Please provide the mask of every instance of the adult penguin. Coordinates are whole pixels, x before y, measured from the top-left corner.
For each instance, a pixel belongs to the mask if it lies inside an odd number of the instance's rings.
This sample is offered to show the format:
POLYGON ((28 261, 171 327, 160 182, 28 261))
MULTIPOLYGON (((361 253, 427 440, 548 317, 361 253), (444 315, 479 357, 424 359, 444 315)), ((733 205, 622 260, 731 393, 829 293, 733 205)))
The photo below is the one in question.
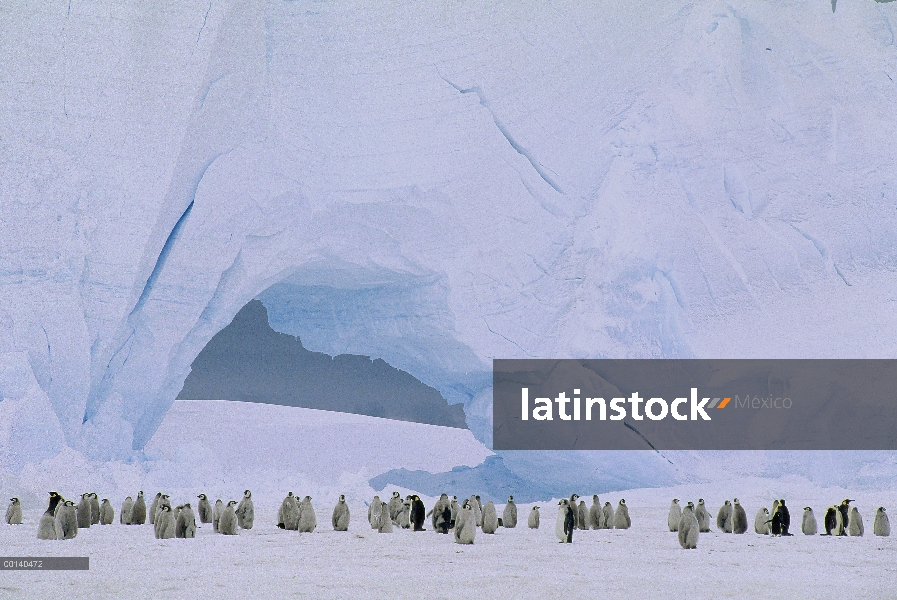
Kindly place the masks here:
POLYGON ((50 491, 49 498, 48 507, 41 517, 39 525, 37 538, 43 540, 53 540, 57 539, 57 532, 55 519, 57 507, 59 503, 64 501, 61 495, 54 491, 50 491))
POLYGON ((588 509, 586 505, 584 500, 580 500, 580 503, 577 512, 577 525, 578 529, 583 530, 589 529, 589 516, 588 509))
POLYGON ((824 525, 825 533, 821 535, 834 536, 839 536, 844 534, 844 528, 840 510, 838 506, 830 506, 827 510, 824 519, 824 525))
POLYGON ((298 530, 299 508, 298 499, 290 491, 283 501, 278 513, 278 527, 287 530, 298 530))
POLYGON ((755 533, 763 535, 770 535, 770 521, 769 510, 765 507, 761 507, 756 516, 754 524, 755 533))
POLYGON ((861 515, 856 507, 851 507, 849 515, 849 519, 847 529, 849 536, 862 537, 864 533, 864 526, 861 515))
POLYGON ((388 505, 384 502, 382 502, 382 509, 380 512, 380 522, 378 528, 378 533, 393 533, 393 525, 392 521, 389 517, 389 510, 388 505))
POLYGON ((127 525, 131 524, 131 514, 133 507, 133 501, 131 496, 127 496, 122 505, 120 516, 120 523, 127 525))
POLYGON ((176 518, 175 527, 175 537, 187 539, 195 538, 196 532, 196 519, 190 503, 185 503, 176 518))
POLYGON ((694 503, 688 502, 685 508, 682 512, 679 522, 676 527, 676 531, 678 531, 678 539, 680 544, 683 549, 696 549, 699 533, 699 527, 698 522, 694 514, 694 503))
POLYGON ((606 501, 602 510, 603 514, 603 529, 613 529, 614 519, 614 511, 612 506, 610 502, 606 501))
POLYGON ((558 515, 557 516, 555 533, 561 543, 572 543, 573 539, 573 532, 575 528, 575 520, 574 511, 568 499, 561 499, 559 503, 558 515))
POLYGON ((75 538, 78 533, 78 517, 76 508, 74 502, 70 501, 65 501, 63 505, 58 506, 56 511, 55 524, 58 539, 62 540, 75 538))
POLYGON ((157 492, 150 507, 149 512, 149 519, 151 524, 155 524, 156 513, 158 512, 160 507, 159 505, 162 494, 161 492, 157 492))
POLYGON ((841 519, 845 530, 838 535, 847 535, 846 529, 848 525, 849 521, 850 502, 854 501, 850 499, 844 499, 838 507, 838 509, 841 515, 841 519))
MULTIPOLYGON (((316 515, 311 502, 312 498, 307 494, 299 505, 299 516, 298 531, 302 533, 309 533, 313 532, 317 524, 316 519, 316 515)), ((381 507, 386 505, 381 502, 381 507)))
POLYGON ((380 521, 380 513, 382 505, 382 501, 380 500, 379 495, 375 495, 368 508, 368 519, 371 529, 378 529, 380 521))
POLYGON ((574 493, 570 496, 569 501, 569 505, 572 509, 574 513, 574 527, 578 527, 578 505, 579 495, 574 493))
POLYGON ((678 531, 679 523, 682 517, 682 510, 679 504, 679 499, 674 498, 671 503, 668 513, 668 527, 670 532, 674 532, 678 531))
POLYGON ((411 510, 412 502, 409 498, 403 501, 402 509, 397 518, 397 525, 403 529, 411 529, 411 510))
POLYGON ((629 515, 627 506, 624 499, 620 499, 618 506, 614 515, 614 529, 628 529, 631 525, 631 520, 629 515))
POLYGON ((818 530, 816 519, 811 507, 804 507, 801 526, 802 533, 806 535, 815 535, 818 530))
POLYGON ((146 523, 147 515, 147 508, 145 502, 143 491, 139 491, 138 496, 134 503, 131 514, 130 524, 142 525, 146 523))
POLYGON ((91 517, 92 515, 90 497, 90 493, 85 493, 81 495, 81 499, 77 507, 77 523, 79 528, 89 528, 91 525, 91 517))
POLYGON ((350 511, 345 499, 345 495, 340 495, 337 503, 333 510, 332 519, 332 524, 334 531, 348 531, 348 528, 350 520, 350 511))
POLYGON ((740 504, 739 499, 735 498, 733 502, 732 513, 732 532, 735 534, 744 534, 747 530, 748 524, 746 512, 740 504))
POLYGON ((515 528, 518 520, 518 514, 516 505, 514 501, 513 496, 509 496, 507 503, 503 509, 502 520, 503 527, 508 528, 515 528))
POLYGON ((538 529, 540 524, 540 515, 538 506, 533 506, 529 514, 528 519, 528 527, 531 529, 538 529))
POLYGON ((496 509, 494 504, 490 499, 483 508, 483 522, 482 527, 483 533, 490 534, 494 534, 498 527, 498 518, 496 509))
POLYGON ((732 533, 732 506, 729 500, 725 500, 723 505, 719 510, 716 519, 717 528, 724 533, 732 533))
POLYGON ((156 539, 170 539, 175 537, 176 531, 176 521, 170 505, 163 505, 159 508, 159 512, 155 518, 154 529, 156 539))
POLYGON ((402 506, 403 503, 399 491, 394 491, 390 499, 388 504, 389 516, 392 521, 396 521, 400 512, 401 512, 402 506))
POLYGON ((205 524, 212 523, 213 519, 213 513, 212 506, 204 492, 198 495, 199 502, 197 509, 200 523, 205 524))
POLYGON ((790 512, 785 504, 785 500, 781 499, 778 506, 777 511, 781 516, 781 536, 790 536, 794 534, 789 533, 790 523, 790 512))
POLYGON ((213 509, 213 532, 220 532, 219 530, 220 520, 225 510, 225 507, 221 499, 217 499, 213 509))
POLYGON ((423 502, 418 495, 414 494, 412 498, 410 516, 413 531, 424 531, 423 525, 426 517, 426 510, 423 502))
POLYGON ((5 516, 5 522, 11 525, 22 524, 22 510, 20 500, 16 497, 10 499, 10 503, 5 516))
POLYGON ((254 522, 254 504, 252 498, 251 490, 245 490, 244 495, 239 504, 235 512, 238 522, 239 527, 247 530, 252 529, 254 522))
POLYGON ((593 502, 589 512, 589 527, 594 530, 602 528, 602 513, 600 501, 598 495, 593 495, 593 502))
POLYGON ((884 507, 878 507, 873 524, 873 534, 876 536, 882 536, 887 537, 890 533, 890 528, 888 516, 884 507))
POLYGON ((90 493, 89 497, 91 509, 91 525, 100 524, 100 503, 98 497, 96 493, 90 493))
POLYGON ((455 543, 462 544, 473 544, 475 537, 477 527, 475 522, 470 500, 465 500, 457 515, 454 530, 454 535, 455 543))
POLYGON ((697 507, 695 509, 695 515, 699 525, 699 532, 710 532, 710 519, 703 499, 699 498, 697 507))
POLYGON ((231 500, 224 508, 218 520, 218 532, 227 535, 238 535, 238 526, 235 511, 236 501, 231 500))
POLYGON ((782 513, 779 506, 777 506, 775 511, 772 516, 770 522, 770 532, 772 536, 778 536, 783 535, 782 518, 782 513))
POLYGON ((104 498, 100 507, 100 524, 105 525, 109 525, 113 523, 114 517, 114 509, 108 499, 104 498))

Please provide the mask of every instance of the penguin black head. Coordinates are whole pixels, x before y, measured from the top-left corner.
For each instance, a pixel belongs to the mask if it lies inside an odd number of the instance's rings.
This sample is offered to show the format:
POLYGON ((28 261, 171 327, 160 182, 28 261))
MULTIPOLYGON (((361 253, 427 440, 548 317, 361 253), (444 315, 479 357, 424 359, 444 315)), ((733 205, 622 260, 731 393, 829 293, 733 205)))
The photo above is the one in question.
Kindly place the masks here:
POLYGON ((625 505, 625 499, 621 499, 619 502, 620 505, 625 505))
POLYGON ((538 506, 534 506, 533 509, 538 511, 539 509, 539 507, 538 506))
POLYGON ((164 512, 168 512, 172 509, 167 505, 163 505, 160 509, 164 512))
POLYGON ((346 501, 345 500, 345 496, 344 495, 340 495, 339 497, 339 501, 342 502, 346 501))
POLYGON ((508 498, 508 502, 513 502, 513 496, 509 496, 508 498))
POLYGON ((251 497, 251 491, 249 490, 245 490, 244 495, 247 498, 251 497))
POLYGON ((102 502, 106 503, 109 502, 108 498, 104 498, 103 497, 102 502))
POLYGON ((452 499, 454 500, 452 501, 457 501, 457 496, 455 495, 453 495, 452 499))
POLYGON ((783 506, 785 505, 785 500, 783 499, 780 500, 780 505, 783 506))
POLYGON ((674 503, 678 503, 680 501, 676 498, 675 498, 671 501, 674 503))
POLYGON ((731 504, 729 500, 726 500, 725 499, 724 504, 727 505, 731 504))
POLYGON ((698 503, 699 505, 703 505, 704 504, 704 500, 701 498, 699 498, 698 503))
POLYGON ((394 491, 392 495, 397 498, 400 497, 400 493, 398 491, 394 491))
POLYGON ((804 511, 808 511, 812 512, 812 511, 811 507, 804 507, 804 511))
POLYGON ((191 508, 191 504, 189 503, 183 504, 181 508, 191 508))
POLYGON ((198 499, 199 498, 204 500, 208 498, 207 497, 206 495, 201 493, 201 494, 198 495, 198 499))
POLYGON ((734 504, 740 504, 740 503, 738 498, 734 498, 734 501, 733 499, 734 504))
POLYGON ((692 502, 688 502, 687 505, 688 508, 694 508, 694 503, 692 502))
POLYGON ((294 495, 292 491, 291 490, 288 494, 289 497, 292 497, 294 495))
POLYGON ((479 495, 475 495, 475 498, 478 500, 480 500, 480 496, 479 495))
POLYGON ((237 504, 237 501, 232 500, 228 502, 227 506, 233 506, 237 504))
POLYGON ((162 493, 161 492, 157 492, 156 497, 157 498, 161 497, 162 495, 162 493))

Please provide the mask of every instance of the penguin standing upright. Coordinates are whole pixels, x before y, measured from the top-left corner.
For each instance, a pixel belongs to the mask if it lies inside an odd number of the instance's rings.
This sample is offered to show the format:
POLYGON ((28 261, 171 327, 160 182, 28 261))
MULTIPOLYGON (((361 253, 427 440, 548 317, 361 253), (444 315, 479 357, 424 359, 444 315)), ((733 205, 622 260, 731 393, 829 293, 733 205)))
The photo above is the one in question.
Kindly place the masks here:
MULTIPOLYGON (((299 506, 299 516, 298 531, 302 533, 309 533, 313 532, 317 525, 315 512, 311 503, 312 498, 306 495, 299 506)), ((385 507, 385 503, 381 503, 381 508, 385 507)))
POLYGON ((458 513, 460 512, 460 507, 457 500, 457 496, 453 496, 450 505, 450 524, 448 528, 453 529, 455 525, 458 513))
POLYGON ((213 509, 213 532, 220 532, 219 529, 220 520, 225 510, 225 507, 221 499, 217 499, 213 509))
POLYGON ((147 515, 147 508, 145 502, 143 491, 139 491, 137 498, 134 503, 131 514, 130 524, 142 525, 146 523, 147 515))
POLYGON ((570 496, 569 501, 569 505, 572 509, 574 513, 574 527, 577 528, 578 526, 578 505, 579 495, 574 493, 570 496))
POLYGON ((96 493, 92 493, 89 495, 91 510, 91 523, 92 525, 100 523, 100 503, 98 497, 96 493))
POLYGON ((475 522, 470 500, 465 500, 456 517, 454 532, 455 543, 462 544, 473 544, 475 537, 477 527, 475 522))
POLYGON ((735 498, 733 502, 732 513, 732 532, 735 534, 744 534, 747 530, 748 524, 746 512, 740 504, 739 499, 735 498))
POLYGON ((114 509, 108 499, 104 498, 100 507, 100 524, 105 525, 109 525, 113 523, 114 519, 114 509))
POLYGON ((227 535, 238 535, 238 526, 235 511, 236 501, 231 500, 223 509, 218 520, 218 532, 227 535))
POLYGON ((602 513, 600 501, 598 495, 593 495, 593 502, 589 510, 589 527, 594 530, 602 528, 602 513))
POLYGON ((423 526, 426 516, 426 510, 423 502, 418 495, 414 494, 412 497, 410 518, 413 531, 423 531, 425 530, 423 526))
POLYGON ((402 500, 400 495, 398 491, 394 491, 388 503, 389 516, 392 521, 396 521, 400 512, 402 508, 402 500))
POLYGON ((827 510, 824 519, 824 525, 825 533, 821 535, 836 536, 844 535, 844 528, 840 510, 838 506, 830 506, 827 510))
POLYGON ((482 532, 488 534, 494 534, 498 527, 498 520, 497 511, 493 502, 490 499, 483 508, 483 517, 482 532))
POLYGON ((573 531, 575 528, 575 520, 574 511, 568 499, 561 499, 559 503, 558 513, 556 523, 555 533, 561 543, 572 543, 573 539, 573 531))
POLYGON ((503 509, 502 520, 503 527, 508 528, 515 528, 517 523, 518 517, 517 508, 513 498, 513 496, 509 496, 507 503, 503 509))
POLYGON ((770 523, 769 510, 765 507, 761 507, 756 516, 754 525, 755 533, 763 535, 770 535, 770 523))
POLYGON ((333 510, 332 519, 332 524, 334 531, 348 531, 350 519, 350 511, 345 499, 345 495, 340 495, 337 503, 333 510))
POLYGON ((864 533, 864 525, 860 513, 856 507, 851 507, 849 515, 849 519, 847 529, 849 536, 862 537, 864 533))
POLYGON ((534 505, 529 514, 528 519, 528 527, 531 529, 538 529, 540 524, 540 520, 539 507, 534 505))
POLYGON ((697 507, 695 509, 695 516, 698 522, 700 532, 710 532, 710 519, 703 499, 699 498, 697 507))
POLYGON ((41 517, 39 525, 37 538, 41 540, 54 540, 58 539, 55 519, 57 507, 63 500, 62 496, 53 490, 49 495, 48 507, 41 517))
POLYGON ((389 509, 387 503, 382 502, 382 509, 380 512, 380 522, 378 528, 378 533, 393 533, 393 523, 389 516, 389 509))
POLYGON ((369 504, 368 513, 368 519, 371 529, 378 529, 380 521, 380 514, 382 503, 378 495, 374 495, 372 502, 369 504))
POLYGON ((297 498, 290 491, 283 501, 278 514, 278 522, 277 526, 283 529, 290 530, 298 530, 299 506, 297 498))
POLYGON ((682 512, 679 522, 676 527, 676 531, 678 531, 678 539, 680 544, 683 549, 696 549, 699 533, 699 527, 698 522, 694 514, 694 503, 688 502, 685 508, 682 512))
POLYGON ((482 508, 480 504, 476 495, 472 495, 470 498, 470 504, 472 512, 474 517, 474 521, 477 527, 481 527, 482 523, 482 508))
POLYGON ((631 525, 631 520, 629 515, 627 506, 624 499, 620 499, 617 509, 614 515, 614 529, 628 529, 631 525))
POLYGON ((212 506, 204 492, 198 495, 199 502, 197 509, 200 523, 205 524, 212 523, 213 519, 213 513, 212 506))
POLYGON ((577 512, 577 525, 578 529, 583 530, 589 529, 589 516, 588 509, 586 505, 584 500, 580 500, 579 506, 577 512))
POLYGON ((81 499, 77 507, 77 522, 79 528, 89 528, 91 524, 92 508, 91 510, 90 493, 85 493, 81 495, 81 499))
POLYGON ((6 512, 5 519, 5 523, 12 525, 22 524, 23 517, 20 500, 16 497, 10 499, 10 504, 6 512))
POLYGON ((161 492, 157 492, 150 507, 149 512, 149 519, 151 524, 155 524, 156 513, 158 512, 160 507, 159 505, 162 494, 161 492))
POLYGON ((133 507, 133 501, 131 497, 127 496, 122 505, 120 516, 120 523, 126 525, 131 524, 131 514, 133 507))
POLYGON ((613 529, 614 521, 614 511, 612 506, 610 502, 606 501, 602 510, 603 516, 603 529, 613 529))
POLYGON ((682 516, 682 511, 678 499, 674 498, 671 503, 668 513, 668 527, 670 532, 674 532, 678 531, 678 527, 682 516))
POLYGON ((244 496, 241 500, 235 512, 238 522, 239 527, 247 530, 252 529, 254 522, 254 504, 252 500, 252 495, 250 490, 244 490, 244 496))
POLYGON ((785 499, 780 499, 778 509, 777 507, 777 512, 781 514, 781 536, 790 536, 794 534, 789 533, 790 523, 790 512, 785 503, 785 499))
POLYGON ((801 530, 804 535, 815 535, 818 531, 816 519, 811 507, 805 507, 802 518, 801 530))
POLYGON ((176 517, 175 530, 175 537, 187 539, 195 538, 196 534, 196 519, 190 503, 187 503, 182 506, 182 509, 176 517))
POLYGON ((403 501, 402 508, 397 518, 397 525, 403 529, 411 529, 411 506, 412 504, 410 498, 403 501))
POLYGON ((890 533, 890 528, 888 516, 884 507, 878 507, 873 524, 873 534, 876 536, 882 536, 887 537, 890 533))
MULTIPOLYGON (((176 512, 171 503, 168 494, 160 494, 159 500, 156 504, 156 510, 155 508, 156 516, 160 512, 163 506, 167 506, 170 510, 172 512, 172 516, 176 519, 176 512)), ((152 514, 149 515, 152 516, 152 514)))
POLYGON ((161 505, 158 513, 155 517, 154 528, 156 539, 170 539, 175 537, 176 533, 176 521, 170 505, 161 505))
POLYGON ((716 520, 717 528, 724 533, 732 533, 732 506, 729 500, 725 500, 723 505, 718 512, 716 520))
POLYGON ((450 519, 450 505, 447 494, 442 493, 435 503, 431 513, 432 516, 431 523, 433 530, 442 533, 447 533, 450 519), (446 510, 449 510, 447 515, 446 510))
POLYGON ((846 536, 847 534, 846 528, 848 527, 849 521, 850 502, 854 501, 850 499, 844 499, 838 507, 841 516, 841 520, 844 528, 844 530, 837 535, 846 536))
POLYGON ((65 501, 62 505, 58 506, 56 511, 55 524, 57 535, 57 539, 63 540, 76 538, 78 531, 78 512, 73 501, 65 501))

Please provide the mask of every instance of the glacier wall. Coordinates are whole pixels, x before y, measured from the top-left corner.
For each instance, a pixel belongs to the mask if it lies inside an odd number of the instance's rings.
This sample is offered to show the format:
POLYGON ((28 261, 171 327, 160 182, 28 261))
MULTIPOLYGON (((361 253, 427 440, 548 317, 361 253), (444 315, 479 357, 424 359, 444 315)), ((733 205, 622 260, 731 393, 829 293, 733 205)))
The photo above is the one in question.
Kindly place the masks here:
MULTIPOLYGON (((16 3, 0 11, 0 291, 0 357, 7 380, 36 383, 54 415, 22 410, 7 428, 27 428, 39 419, 59 424, 31 445, 35 459, 64 444, 98 459, 126 459, 145 446, 175 398, 198 351, 253 297, 263 299, 276 329, 300 336, 310 350, 379 356, 464 404, 473 431, 489 443, 489 361, 494 357, 893 357, 897 288, 897 47, 894 42, 895 4, 843 0, 835 14, 822 2, 573 2, 369 4, 314 0, 252 2, 189 0, 163 7, 105 1, 16 3)), ((507 456, 506 467, 542 473, 552 458, 507 456)), ((556 459, 588 474, 607 467, 587 454, 556 459)))

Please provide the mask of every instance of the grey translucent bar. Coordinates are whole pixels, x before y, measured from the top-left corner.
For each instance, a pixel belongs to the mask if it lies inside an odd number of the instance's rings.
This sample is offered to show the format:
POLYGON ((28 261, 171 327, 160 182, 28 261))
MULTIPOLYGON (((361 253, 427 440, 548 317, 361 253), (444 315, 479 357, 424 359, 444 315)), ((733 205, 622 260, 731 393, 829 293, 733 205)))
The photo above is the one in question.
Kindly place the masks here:
POLYGON ((0 557, 0 570, 89 570, 89 557, 0 557))

